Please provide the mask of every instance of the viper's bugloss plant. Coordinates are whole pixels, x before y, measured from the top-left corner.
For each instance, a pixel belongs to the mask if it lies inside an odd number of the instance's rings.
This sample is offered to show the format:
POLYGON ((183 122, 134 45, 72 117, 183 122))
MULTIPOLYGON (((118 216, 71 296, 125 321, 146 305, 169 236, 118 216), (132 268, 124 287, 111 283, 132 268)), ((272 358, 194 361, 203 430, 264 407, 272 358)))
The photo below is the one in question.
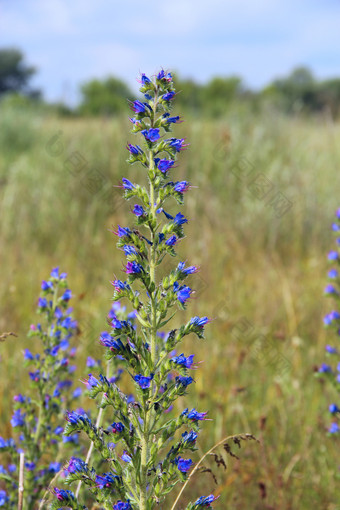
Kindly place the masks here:
MULTIPOLYGON (((110 318, 109 330, 102 333, 100 339, 107 360, 117 359, 121 362, 133 390, 133 397, 125 395, 105 374, 89 374, 87 382, 90 397, 98 400, 98 406, 111 416, 111 424, 106 428, 98 426, 85 414, 68 411, 65 434, 72 437, 76 432, 85 432, 103 460, 100 471, 93 466, 89 457, 86 462, 79 458, 71 458, 65 469, 68 473, 66 483, 82 482, 101 508, 117 510, 150 510, 162 504, 166 496, 178 482, 185 482, 194 464, 189 455, 194 451, 201 422, 207 418, 207 412, 187 408, 178 415, 169 414, 176 400, 186 394, 189 386, 194 382, 191 371, 194 367, 194 355, 179 347, 184 338, 193 332, 200 339, 204 337, 204 327, 209 321, 207 317, 194 317, 180 327, 171 329, 170 322, 177 308, 184 310, 194 291, 188 282, 199 269, 182 261, 176 262, 167 274, 161 266, 167 256, 176 257, 176 245, 184 236, 183 227, 188 221, 181 212, 169 213, 168 204, 172 201, 179 205, 183 205, 184 195, 192 186, 186 181, 177 181, 172 176, 178 154, 188 146, 183 139, 169 136, 172 125, 180 122, 179 116, 171 116, 171 105, 176 95, 171 74, 163 70, 152 80, 142 73, 140 81, 143 100, 131 102, 132 118, 132 132, 140 136, 138 144, 127 144, 130 164, 140 163, 147 181, 147 187, 123 177, 121 184, 126 200, 133 200, 134 226, 118 226, 114 232, 118 238, 117 246, 125 256, 125 278, 114 277, 112 284, 114 288, 113 300, 127 300, 136 314, 137 326, 129 320, 121 320, 113 313, 110 318)), ((64 507, 75 509, 85 508, 78 495, 68 490, 53 488, 55 500, 50 507, 55 510, 64 507)), ((211 495, 200 497, 186 509, 210 508, 216 498, 211 495)))
MULTIPOLYGON (((328 253, 328 259, 330 266, 328 273, 328 283, 324 290, 326 296, 332 298, 335 304, 332 310, 324 317, 323 321, 326 328, 332 331, 339 342, 340 330, 340 237, 340 207, 336 212, 336 219, 332 226, 332 230, 336 238, 335 249, 328 253)), ((322 364, 319 368, 317 373, 318 377, 327 378, 339 394, 340 388, 340 346, 326 345, 326 355, 330 362, 322 364)), ((339 417, 340 408, 340 402, 329 404, 329 411, 333 418, 333 422, 329 425, 328 432, 331 435, 340 435, 339 417)))
POLYGON ((36 325, 31 325, 29 335, 32 339, 32 348, 23 350, 24 363, 28 368, 27 378, 30 382, 31 390, 28 395, 18 394, 14 396, 14 410, 11 421, 14 437, 7 439, 0 437, 0 451, 6 464, 0 466, 0 479, 6 484, 6 490, 1 492, 0 507, 11 508, 18 508, 18 460, 20 452, 24 452, 24 509, 31 510, 36 509, 38 503, 50 482, 60 470, 67 454, 63 449, 78 440, 77 436, 63 437, 65 411, 80 396, 81 388, 72 388, 73 380, 75 348, 69 343, 76 331, 77 325, 71 314, 72 310, 69 305, 72 294, 67 286, 66 273, 59 273, 59 268, 52 269, 50 279, 41 283, 41 293, 37 305, 37 311, 41 316, 41 321, 36 325))

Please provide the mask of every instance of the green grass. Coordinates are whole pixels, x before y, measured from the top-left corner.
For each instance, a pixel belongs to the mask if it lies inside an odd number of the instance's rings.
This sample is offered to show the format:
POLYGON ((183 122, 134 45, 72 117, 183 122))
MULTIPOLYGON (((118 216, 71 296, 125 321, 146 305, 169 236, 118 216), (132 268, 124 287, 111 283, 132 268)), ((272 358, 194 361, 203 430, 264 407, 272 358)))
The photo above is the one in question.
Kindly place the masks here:
MULTIPOLYGON (((189 339, 184 352, 195 351, 197 360, 205 360, 195 375, 197 383, 187 399, 188 404, 209 412, 212 421, 207 422, 200 439, 200 452, 205 451, 224 436, 240 432, 252 432, 261 444, 245 444, 240 452, 240 461, 230 459, 228 470, 213 468, 219 479, 217 508, 295 510, 314 508, 332 510, 339 508, 338 456, 334 439, 326 437, 325 431, 331 420, 327 412, 328 404, 336 399, 329 387, 313 377, 314 367, 324 361, 324 345, 333 342, 322 328, 322 316, 329 305, 322 295, 326 272, 326 252, 333 246, 330 227, 335 209, 339 206, 340 126, 324 118, 306 119, 284 118, 270 112, 257 116, 235 111, 219 122, 194 120, 183 123, 176 133, 187 137, 192 147, 180 157, 180 166, 173 172, 178 179, 184 177, 198 187, 188 194, 184 211, 190 221, 179 250, 183 258, 201 266, 197 295, 185 315, 209 315, 215 319, 207 329, 206 342, 189 339), (269 363, 269 356, 253 357, 254 339, 261 334, 289 361, 290 369, 284 375, 269 363), (246 165, 255 175, 264 174, 273 187, 266 200, 257 199, 249 189, 251 178, 240 179, 236 174, 239 165, 246 165), (279 219, 268 202, 279 191, 293 203, 291 209, 279 219), (236 336, 237 328, 244 319, 253 325, 254 334, 236 336), (265 485, 266 497, 262 499, 259 483, 265 485)), ((23 349, 32 343, 25 336, 30 323, 36 320, 34 310, 40 282, 56 264, 68 272, 70 285, 76 295, 73 305, 80 324, 79 345, 80 349, 79 376, 85 373, 84 360, 87 355, 101 356, 97 334, 103 329, 112 291, 109 280, 122 274, 122 257, 109 230, 113 224, 130 222, 129 204, 120 201, 118 189, 112 190, 122 176, 142 179, 142 169, 127 166, 125 144, 133 139, 126 120, 70 120, 37 116, 30 112, 5 110, 0 114, 0 263, 1 271, 0 304, 0 331, 14 331, 19 335, 0 344, 1 362, 0 391, 1 402, 0 435, 10 434, 8 422, 13 394, 27 385, 26 373, 21 371, 23 349), (77 150, 89 164, 73 176, 64 162, 77 150), (89 170, 100 171, 103 187, 96 193, 86 177, 89 170), (59 155, 51 155, 51 138, 60 131, 62 135, 62 148, 59 155)), ((212 477, 207 473, 195 476, 184 493, 182 502, 215 489, 212 477)), ((212 459, 205 465, 213 467, 212 459)))

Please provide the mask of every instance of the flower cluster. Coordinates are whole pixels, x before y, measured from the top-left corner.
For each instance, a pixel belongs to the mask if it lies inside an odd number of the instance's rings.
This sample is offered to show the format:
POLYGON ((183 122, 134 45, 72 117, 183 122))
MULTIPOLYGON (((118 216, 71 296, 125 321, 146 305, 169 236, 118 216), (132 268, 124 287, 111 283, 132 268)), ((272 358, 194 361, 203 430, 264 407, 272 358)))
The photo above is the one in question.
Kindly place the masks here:
MULTIPOLYGON (((323 321, 326 328, 332 330, 338 338, 340 335, 340 255, 340 207, 336 213, 336 219, 332 226, 336 239, 336 249, 329 252, 328 256, 328 260, 331 266, 328 272, 328 283, 325 288, 324 292, 327 297, 331 297, 335 304, 334 308, 324 317, 323 321)), ((323 363, 319 368, 317 376, 329 379, 338 393, 340 389, 340 351, 339 347, 331 345, 326 345, 326 355, 330 361, 329 363, 323 363)), ((331 435, 335 434, 340 435, 339 417, 340 409, 340 401, 339 406, 335 403, 329 404, 329 411, 333 417, 333 421, 327 430, 331 435)))
MULTIPOLYGON (((67 407, 81 395, 80 387, 70 391, 73 384, 72 375, 75 369, 74 361, 75 348, 70 346, 70 340, 76 331, 77 323, 73 320, 69 303, 73 293, 67 288, 66 274, 54 268, 49 279, 41 283, 41 293, 37 305, 37 311, 42 317, 41 322, 30 327, 29 337, 40 341, 32 343, 32 349, 25 349, 23 353, 24 363, 28 367, 31 390, 30 396, 20 394, 14 395, 14 410, 11 420, 13 431, 17 438, 4 439, 0 437, 0 450, 11 461, 6 465, 0 465, 0 478, 6 482, 6 505, 10 508, 17 506, 18 455, 22 451, 25 455, 25 482, 24 491, 26 508, 33 508, 53 477, 61 470, 60 453, 63 440, 64 421, 63 416, 67 407), (31 352, 41 347, 43 352, 31 352)), ((73 442, 78 440, 74 437, 69 441, 73 442)))
MULTIPOLYGON (((171 73, 161 70, 152 80, 143 73, 140 80, 143 99, 131 102, 132 118, 132 132, 140 136, 140 143, 127 145, 129 164, 140 163, 145 172, 148 185, 144 186, 123 177, 121 185, 126 199, 133 201, 132 210, 135 226, 118 226, 114 231, 118 239, 117 245, 125 257, 125 278, 114 277, 112 284, 114 289, 113 300, 126 300, 131 304, 132 314, 123 320, 113 310, 109 318, 107 330, 102 332, 99 339, 106 361, 118 360, 133 391, 132 395, 123 394, 116 381, 102 373, 91 373, 85 381, 90 397, 97 400, 98 406, 112 416, 108 427, 99 426, 85 414, 72 411, 68 411, 65 435, 70 437, 79 432, 86 433, 101 461, 96 467, 89 456, 84 460, 73 458, 68 462, 66 483, 82 483, 101 508, 119 510, 149 510, 161 504, 165 497, 179 481, 185 482, 194 464, 187 453, 194 451, 200 423, 206 419, 206 412, 186 409, 176 417, 170 414, 177 399, 186 394, 188 387, 195 381, 190 372, 194 367, 194 354, 174 351, 186 336, 193 333, 202 339, 208 318, 195 316, 180 327, 169 328, 176 307, 184 310, 194 291, 188 281, 199 269, 179 261, 167 275, 159 268, 166 256, 175 257, 177 244, 184 238, 183 226, 189 221, 179 212, 170 210, 174 204, 183 205, 184 195, 192 186, 186 181, 176 181, 172 176, 178 154, 187 147, 185 140, 168 135, 173 125, 181 121, 179 116, 171 116, 171 107, 175 94, 171 73)), ((77 493, 54 488, 56 498, 51 508, 82 508, 77 493)), ((210 508, 216 497, 209 495, 189 504, 188 509, 210 508)))

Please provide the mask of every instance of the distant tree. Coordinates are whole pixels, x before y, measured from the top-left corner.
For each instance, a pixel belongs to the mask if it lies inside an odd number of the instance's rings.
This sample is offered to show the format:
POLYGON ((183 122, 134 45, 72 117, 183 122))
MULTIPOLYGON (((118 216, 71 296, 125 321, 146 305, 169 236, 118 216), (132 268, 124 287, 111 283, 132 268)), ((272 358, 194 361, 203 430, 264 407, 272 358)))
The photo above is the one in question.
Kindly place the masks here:
POLYGON ((82 100, 79 108, 79 112, 86 115, 116 115, 122 112, 126 111, 126 98, 132 98, 131 92, 126 84, 122 81, 114 77, 109 77, 102 81, 95 79, 83 84, 81 88, 82 100))
POLYGON ((333 117, 337 117, 340 113, 340 78, 336 79, 332 79, 324 81, 319 83, 318 88, 318 94, 319 102, 323 109, 328 111, 333 117))
POLYGON ((26 65, 24 61, 24 55, 20 50, 13 48, 5 48, 0 50, 0 95, 2 95, 9 92, 20 93, 32 96, 37 96, 39 93, 30 89, 27 84, 36 71, 34 67, 26 65))
POLYGON ((318 98, 318 85, 311 71, 305 67, 298 67, 291 72, 288 77, 276 80, 263 90, 263 95, 272 99, 276 102, 279 107, 288 112, 313 111, 320 109, 320 104, 318 98))
POLYGON ((243 90, 242 81, 237 75, 225 78, 217 77, 212 79, 207 85, 205 85, 202 91, 202 95, 204 110, 208 113, 216 117, 223 115, 230 106, 232 102, 241 97, 243 90))
POLYGON ((181 110, 190 110, 193 114, 201 111, 203 102, 202 93, 203 87, 192 80, 182 80, 176 76, 174 76, 174 80, 175 86, 177 90, 176 99, 175 105, 181 110))

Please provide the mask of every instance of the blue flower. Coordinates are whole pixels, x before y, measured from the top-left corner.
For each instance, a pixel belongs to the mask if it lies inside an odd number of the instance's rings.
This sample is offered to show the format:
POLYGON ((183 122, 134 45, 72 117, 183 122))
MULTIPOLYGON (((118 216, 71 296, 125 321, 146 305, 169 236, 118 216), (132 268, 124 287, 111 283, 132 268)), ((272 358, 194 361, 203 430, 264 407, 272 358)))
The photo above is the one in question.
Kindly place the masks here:
POLYGON ((194 380, 193 378, 189 376, 190 377, 183 376, 180 376, 176 377, 176 382, 177 386, 181 385, 182 386, 185 388, 193 382, 194 382, 194 380))
POLYGON ((72 295, 72 293, 70 289, 67 289, 63 294, 61 299, 64 301, 69 301, 71 299, 72 295))
POLYGON ((52 493, 53 494, 54 494, 59 501, 67 502, 72 501, 74 501, 74 494, 69 490, 58 489, 57 487, 54 487, 52 493))
POLYGON ((0 490, 0 506, 4 506, 9 500, 9 498, 5 490, 0 490))
POLYGON ((119 280, 115 280, 111 282, 117 292, 128 290, 130 290, 130 286, 127 282, 123 282, 119 280))
POLYGON ((173 357, 171 360, 172 361, 176 364, 183 366, 186 368, 191 368, 193 361, 194 355, 191 355, 187 357, 185 357, 184 353, 183 353, 178 356, 173 357))
POLYGON ((97 365, 96 361, 93 357, 89 356, 87 357, 86 366, 90 368, 97 366, 95 365, 97 365))
POLYGON ((179 122, 180 121, 180 117, 178 116, 174 116, 176 117, 168 117, 166 121, 168 123, 172 123, 174 124, 179 122))
POLYGON ((202 507, 212 508, 211 507, 211 503, 212 503, 219 498, 211 494, 212 495, 210 495, 206 497, 201 496, 194 504, 194 508, 197 507, 197 508, 202 507))
POLYGON ((130 501, 124 502, 120 500, 113 506, 113 510, 132 510, 132 507, 129 502, 130 501))
POLYGON ((329 412, 333 414, 338 413, 340 412, 340 410, 336 404, 331 404, 329 407, 329 412))
POLYGON ((175 191, 179 193, 183 193, 187 191, 190 187, 190 184, 186 181, 179 181, 181 182, 176 182, 173 187, 175 191))
POLYGON ((47 308, 48 304, 46 298, 43 298, 39 297, 38 302, 38 307, 42 308, 43 309, 47 308))
POLYGON ((142 73, 141 76, 141 77, 140 81, 142 85, 150 84, 152 83, 150 79, 144 74, 146 73, 142 73))
POLYGON ((338 252, 334 251, 330 251, 332 252, 329 252, 328 256, 328 260, 332 261, 337 260, 339 259, 339 255, 338 252))
POLYGON ((118 351, 123 351, 124 347, 120 339, 119 338, 115 340, 110 334, 106 332, 102 332, 100 336, 100 343, 104 346, 110 348, 111 351, 117 350, 118 351))
POLYGON ((144 211, 143 207, 137 204, 134 206, 133 213, 138 217, 139 217, 144 215, 144 211))
POLYGON ((41 289, 44 291, 51 290, 53 290, 53 283, 49 281, 42 281, 41 285, 41 289))
POLYGON ((134 156, 143 154, 143 151, 139 145, 133 146, 135 145, 128 144, 126 147, 129 152, 134 156))
POLYGON ((326 351, 327 352, 331 354, 335 354, 337 353, 337 349, 329 345, 326 345, 325 349, 326 351))
POLYGON ((153 378, 153 374, 149 374, 151 375, 149 377, 139 374, 135 376, 134 375, 134 380, 138 383, 141 389, 146 389, 150 387, 151 382, 153 378))
POLYGON ((124 245, 123 249, 126 256, 135 255, 137 255, 137 252, 134 246, 128 245, 124 245))
POLYGON ((170 247, 174 246, 177 242, 177 237, 174 235, 172 235, 165 243, 166 245, 170 247))
POLYGON ((157 128, 151 128, 147 130, 147 129, 141 131, 141 132, 146 139, 147 140, 151 142, 153 142, 157 141, 160 137, 159 129, 157 128))
POLYGON ((102 489, 106 488, 110 488, 117 483, 120 479, 118 476, 114 475, 111 473, 104 473, 101 475, 96 475, 96 484, 98 488, 102 489))
POLYGON ((329 325, 335 320, 339 320, 340 318, 340 313, 336 311, 333 311, 331 312, 325 316, 323 320, 325 325, 329 325))
POLYGON ((174 287, 174 291, 175 291, 177 295, 177 299, 183 304, 190 298, 192 291, 193 290, 189 287, 184 285, 180 286, 179 287, 178 282, 175 282, 174 287))
POLYGON ((16 409, 14 413, 11 420, 11 424, 13 428, 18 427, 24 426, 25 424, 25 418, 26 414, 24 413, 19 409, 16 409))
POLYGON ((121 454, 121 458, 123 461, 128 463, 131 462, 132 459, 130 455, 124 450, 122 456, 121 454))
POLYGON ((184 473, 188 472, 191 469, 193 462, 191 459, 186 459, 179 457, 175 459, 175 461, 179 470, 180 471, 184 473))
POLYGON ((338 271, 335 269, 331 269, 330 271, 329 269, 328 276, 329 278, 333 279, 338 277, 338 271))
POLYGON ((124 189, 131 190, 135 188, 135 187, 128 179, 124 178, 122 179, 123 187, 124 189))
POLYGON ((184 149, 187 145, 188 144, 184 144, 184 139, 181 139, 171 138, 166 140, 165 140, 169 146, 169 147, 174 149, 178 152, 179 152, 184 149))
POLYGON ((24 359, 26 360, 30 360, 30 361, 35 359, 35 358, 31 352, 26 348, 24 351, 24 359))
POLYGON ((191 445, 192 442, 194 444, 196 441, 198 436, 196 432, 192 431, 188 432, 187 431, 183 433, 182 434, 182 439, 183 443, 188 444, 186 445, 191 445))
POLYGON ((170 91, 168 92, 162 96, 162 98, 164 101, 168 101, 172 100, 175 95, 175 92, 174 91, 170 91))
POLYGON ((53 473, 58 473, 60 470, 62 466, 62 464, 58 462, 51 462, 49 465, 49 471, 53 473))
POLYGON ((201 318, 197 316, 195 316, 190 320, 190 324, 196 327, 203 328, 209 321, 208 317, 203 317, 201 318))
POLYGON ((156 158, 154 160, 157 167, 162 173, 166 173, 174 164, 175 162, 172 160, 156 158))
POLYGON ((177 213, 175 217, 174 218, 174 223, 178 225, 182 225, 188 222, 188 221, 181 213, 177 213))
POLYGON ((333 422, 328 430, 330 432, 328 433, 334 434, 338 433, 340 429, 337 423, 335 422, 333 422))
POLYGON ((117 434, 119 434, 123 432, 125 427, 124 427, 123 423, 119 422, 115 422, 111 424, 112 433, 117 434))
POLYGON ((135 100, 131 105, 131 109, 136 113, 144 113, 146 110, 146 105, 143 103, 137 100, 135 100))
POLYGON ((189 419, 195 421, 199 421, 204 420, 206 415, 207 415, 207 412, 200 413, 195 410, 195 408, 194 408, 190 411, 187 410, 189 409, 185 409, 181 414, 181 416, 185 416, 189 419))
POLYGON ((25 466, 28 471, 34 471, 34 470, 36 466, 37 465, 33 462, 25 462, 25 466))
POLYGON ((328 365, 323 363, 319 368, 318 371, 320 373, 332 373, 332 368, 328 365))
POLYGON ((136 262, 134 261, 130 261, 126 263, 126 268, 125 272, 128 274, 139 274, 143 272, 144 270, 142 266, 136 262))
POLYGON ((88 467, 87 465, 82 459, 74 457, 71 457, 68 464, 66 468, 66 471, 71 474, 78 472, 79 473, 87 472, 88 471, 88 467))

